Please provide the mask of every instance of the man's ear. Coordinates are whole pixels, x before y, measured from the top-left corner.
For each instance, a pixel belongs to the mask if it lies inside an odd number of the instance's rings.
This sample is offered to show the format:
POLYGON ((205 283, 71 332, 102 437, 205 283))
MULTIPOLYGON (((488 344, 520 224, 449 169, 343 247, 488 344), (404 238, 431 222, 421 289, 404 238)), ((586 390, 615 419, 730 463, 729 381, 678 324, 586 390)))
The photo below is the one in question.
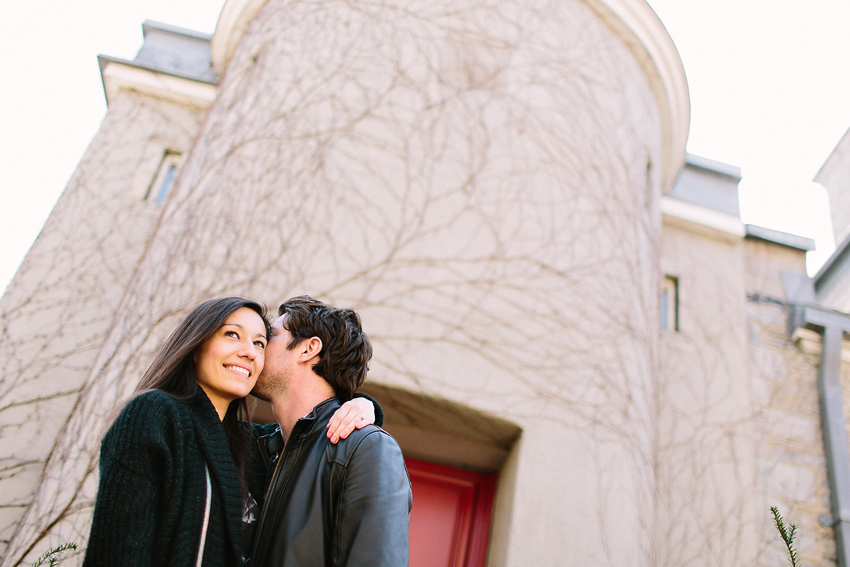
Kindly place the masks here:
POLYGON ((299 355, 299 362, 308 362, 319 356, 323 346, 321 339, 314 336, 302 342, 299 355))

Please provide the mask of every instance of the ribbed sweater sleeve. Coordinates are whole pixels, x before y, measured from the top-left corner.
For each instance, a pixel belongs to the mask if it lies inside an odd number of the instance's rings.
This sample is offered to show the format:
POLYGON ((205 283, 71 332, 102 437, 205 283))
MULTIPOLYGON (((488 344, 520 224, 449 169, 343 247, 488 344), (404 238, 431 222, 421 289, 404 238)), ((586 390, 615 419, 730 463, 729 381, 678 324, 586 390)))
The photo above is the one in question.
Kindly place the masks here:
POLYGON ((193 494, 181 494, 185 480, 192 477, 186 473, 187 462, 184 439, 192 439, 192 424, 181 413, 175 400, 162 392, 150 392, 135 398, 125 407, 102 441, 100 464, 100 479, 89 543, 84 562, 84 566, 109 565, 144 566, 160 564, 164 551, 170 564, 191 564, 197 550, 199 527, 179 522, 180 510, 163 504, 175 498, 191 498, 193 494))

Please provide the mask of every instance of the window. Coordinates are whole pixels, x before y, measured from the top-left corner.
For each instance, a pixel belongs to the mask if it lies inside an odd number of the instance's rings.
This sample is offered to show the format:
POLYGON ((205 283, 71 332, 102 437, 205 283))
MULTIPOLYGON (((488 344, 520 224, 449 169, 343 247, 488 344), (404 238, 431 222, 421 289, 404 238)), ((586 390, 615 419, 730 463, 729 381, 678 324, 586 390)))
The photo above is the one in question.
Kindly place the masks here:
POLYGON ((660 302, 660 326, 662 331, 679 331, 679 303, 678 278, 666 274, 663 281, 660 302))
POLYGON ((157 172, 149 185, 145 194, 145 200, 153 200, 158 206, 163 204, 172 186, 179 164, 182 155, 167 149, 163 154, 157 172))

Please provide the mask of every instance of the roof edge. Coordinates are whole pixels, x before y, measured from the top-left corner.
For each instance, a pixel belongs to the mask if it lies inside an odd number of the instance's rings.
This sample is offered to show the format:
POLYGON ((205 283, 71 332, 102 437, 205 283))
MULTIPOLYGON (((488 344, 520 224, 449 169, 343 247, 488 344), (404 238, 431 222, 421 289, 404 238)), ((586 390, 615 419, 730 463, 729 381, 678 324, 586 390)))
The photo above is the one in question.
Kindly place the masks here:
POLYGON ((688 165, 730 178, 739 183, 742 179, 742 172, 740 167, 735 166, 693 154, 687 153, 684 161, 688 165))
POLYGON ((840 244, 836 248, 825 263, 820 268, 812 278, 815 282, 816 287, 817 287, 821 279, 826 277, 836 265, 840 258, 842 258, 850 247, 850 234, 848 234, 840 244))
POLYGON ((208 41, 212 40, 213 35, 194 30, 173 25, 153 20, 145 20, 142 24, 143 34, 146 34, 149 29, 155 29, 179 35, 191 37, 197 39, 208 41))
POLYGON ((807 252, 815 250, 815 242, 813 239, 752 224, 745 224, 746 238, 753 238, 758 239, 807 252))

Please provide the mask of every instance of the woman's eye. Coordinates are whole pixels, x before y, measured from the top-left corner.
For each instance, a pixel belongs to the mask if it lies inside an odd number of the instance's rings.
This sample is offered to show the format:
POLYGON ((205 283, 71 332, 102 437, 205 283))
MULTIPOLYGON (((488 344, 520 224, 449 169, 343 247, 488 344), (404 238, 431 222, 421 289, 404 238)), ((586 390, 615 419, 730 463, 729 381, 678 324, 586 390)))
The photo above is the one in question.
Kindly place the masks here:
POLYGON ((263 341, 255 341, 254 343, 257 348, 263 350, 265 349, 266 345, 267 344, 263 341))
POLYGON ((232 330, 227 330, 229 331, 225 331, 224 335, 228 337, 239 338, 239 336, 237 332, 232 330))

